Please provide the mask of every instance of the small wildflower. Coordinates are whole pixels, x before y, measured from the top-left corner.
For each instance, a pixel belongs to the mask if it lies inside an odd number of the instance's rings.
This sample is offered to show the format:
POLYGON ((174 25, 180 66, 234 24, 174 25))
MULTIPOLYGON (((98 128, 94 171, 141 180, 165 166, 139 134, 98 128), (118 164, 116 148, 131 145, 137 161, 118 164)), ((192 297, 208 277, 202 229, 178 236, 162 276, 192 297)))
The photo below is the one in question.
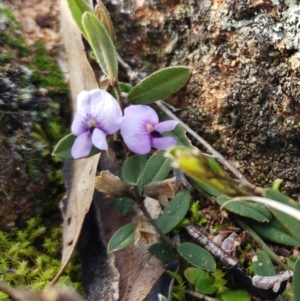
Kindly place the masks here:
POLYGON ((148 106, 144 105, 131 105, 125 109, 123 118, 122 119, 121 130, 121 134, 123 138, 125 143, 132 152, 139 154, 145 154, 149 153, 152 147, 157 149, 164 150, 168 148, 177 144, 176 138, 170 137, 164 137, 162 133, 166 131, 172 131, 176 126, 179 122, 172 120, 166 121, 159 123, 158 116, 154 109, 148 106))
POLYGON ((106 135, 113 134, 119 130, 120 128, 122 117, 122 112, 117 100, 106 91, 98 89, 96 89, 89 91, 82 91, 77 98, 77 111, 71 127, 72 133, 77 137, 72 147, 71 152, 72 156, 76 159, 88 156, 93 145, 101 150, 107 150, 108 147, 106 139, 106 135))

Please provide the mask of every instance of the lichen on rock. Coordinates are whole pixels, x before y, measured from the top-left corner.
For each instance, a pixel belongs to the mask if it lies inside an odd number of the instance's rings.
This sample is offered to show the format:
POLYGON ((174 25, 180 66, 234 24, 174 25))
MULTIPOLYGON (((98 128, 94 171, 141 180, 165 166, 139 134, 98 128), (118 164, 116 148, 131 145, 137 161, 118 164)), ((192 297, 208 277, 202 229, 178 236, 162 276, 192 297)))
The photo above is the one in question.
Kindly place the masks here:
POLYGON ((68 89, 58 68, 54 67, 55 63, 37 67, 39 60, 51 62, 50 56, 44 51, 42 46, 38 44, 28 49, 20 26, 14 17, 13 13, 8 7, 1 4, 0 17, 0 46, 2 54, 0 58, 1 65, 0 70, 0 163, 0 227, 5 228, 22 223, 37 213, 41 213, 42 209, 56 210, 58 199, 63 190, 62 178, 57 169, 61 164, 50 159, 52 148, 63 133, 63 123, 60 116, 63 105, 68 98, 68 89))
POLYGON ((222 0, 200 1, 187 0, 183 1, 130 1, 130 6, 122 10, 125 3, 118 5, 107 3, 116 29, 118 45, 125 60, 136 68, 148 73, 163 66, 183 64, 193 67, 193 74, 187 88, 176 94, 172 99, 172 103, 183 108, 180 117, 224 155, 254 184, 261 186, 268 186, 277 178, 283 179, 282 189, 293 197, 299 198, 300 189, 299 176, 299 159, 300 134, 299 125, 300 77, 299 68, 300 64, 299 51, 299 2, 290 0, 257 1, 243 0, 222 0), (126 18, 131 21, 122 22, 126 18))

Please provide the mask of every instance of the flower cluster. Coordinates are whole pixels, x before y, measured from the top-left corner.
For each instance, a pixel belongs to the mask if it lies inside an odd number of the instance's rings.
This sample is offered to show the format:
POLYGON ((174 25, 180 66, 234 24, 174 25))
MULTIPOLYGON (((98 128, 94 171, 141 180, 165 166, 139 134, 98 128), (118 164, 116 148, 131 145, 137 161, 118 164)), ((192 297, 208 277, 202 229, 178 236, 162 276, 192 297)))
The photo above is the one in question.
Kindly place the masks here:
POLYGON ((172 131, 179 122, 172 120, 166 121, 159 123, 157 113, 151 107, 144 105, 131 105, 124 110, 124 116, 122 116, 122 111, 116 99, 106 91, 98 89, 88 91, 83 91, 78 95, 77 102, 77 111, 71 127, 72 134, 76 136, 71 152, 72 156, 76 159, 88 156, 93 145, 100 150, 108 150, 106 136, 113 134, 120 130, 124 142, 131 151, 138 154, 147 154, 153 148, 164 150, 172 146, 176 145, 176 139, 172 137, 164 137, 163 132, 168 131, 172 131))

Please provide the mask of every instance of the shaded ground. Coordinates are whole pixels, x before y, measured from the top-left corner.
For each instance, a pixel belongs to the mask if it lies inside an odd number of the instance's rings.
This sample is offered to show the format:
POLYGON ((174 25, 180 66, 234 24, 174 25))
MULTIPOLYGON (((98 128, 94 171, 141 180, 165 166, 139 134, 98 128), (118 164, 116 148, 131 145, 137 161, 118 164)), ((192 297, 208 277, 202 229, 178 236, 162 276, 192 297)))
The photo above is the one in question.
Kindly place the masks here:
MULTIPOLYGON (((185 91, 181 91, 172 99, 173 103, 184 108, 180 115, 188 124, 204 136, 219 151, 235 164, 251 183, 261 186, 269 185, 276 178, 283 178, 283 188, 297 199, 299 191, 298 173, 299 159, 298 151, 299 141, 298 113, 299 109, 299 62, 296 45, 287 48, 293 38, 287 35, 289 29, 280 24, 292 17, 283 13, 290 11, 288 1, 278 5, 256 1, 216 1, 171 1, 167 2, 161 1, 140 2, 128 1, 110 1, 107 5, 112 14, 118 38, 118 47, 122 56, 134 68, 148 74, 160 67, 175 64, 185 64, 193 67, 193 75, 185 91), (278 32, 284 36, 278 36, 278 32)), ((44 39, 49 50, 60 47, 57 18, 58 10, 55 2, 27 1, 14 6, 19 19, 23 24, 29 43, 34 43, 36 39, 44 39)), ((212 222, 218 217, 214 209, 208 209, 203 211, 212 222)), ((12 152, 8 149, 7 154, 8 159, 12 152)), ((291 28, 295 22, 291 18, 291 28)), ((10 177, 15 177, 15 169, 10 177)), ((27 182, 18 182, 25 186, 27 182)))

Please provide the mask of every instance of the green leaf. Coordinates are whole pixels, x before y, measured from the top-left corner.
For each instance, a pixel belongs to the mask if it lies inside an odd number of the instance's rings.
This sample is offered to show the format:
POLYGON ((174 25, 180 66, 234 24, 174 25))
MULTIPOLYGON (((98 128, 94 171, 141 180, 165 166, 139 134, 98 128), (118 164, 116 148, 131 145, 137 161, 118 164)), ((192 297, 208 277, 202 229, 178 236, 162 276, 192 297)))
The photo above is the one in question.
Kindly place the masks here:
POLYGON ((293 286, 294 300, 296 301, 300 301, 300 284, 299 286, 300 280, 300 260, 299 258, 296 262, 294 271, 293 280, 293 286))
MULTIPOLYGON (((119 82, 119 85, 121 92, 124 92, 128 94, 131 90, 133 88, 132 85, 128 84, 130 83, 119 82)), ((115 97, 117 100, 117 95, 115 89, 111 91, 111 93, 113 97, 115 97)))
POLYGON ((176 254, 172 248, 168 245, 164 243, 156 243, 152 245, 151 245, 148 250, 150 253, 150 254, 163 262, 168 262, 172 261, 176 259, 176 254))
POLYGON ((126 197, 121 197, 123 198, 116 198, 115 204, 116 204, 117 211, 118 211, 120 215, 124 216, 125 215, 130 211, 133 206, 135 202, 135 201, 131 199, 126 197))
POLYGON ((272 276, 276 275, 276 272, 274 266, 268 253, 263 250, 258 250, 254 255, 252 259, 253 266, 255 275, 266 276, 272 276))
POLYGON ((275 200, 282 203, 290 206, 299 210, 300 210, 300 206, 292 199, 286 195, 279 191, 271 188, 267 188, 266 190, 265 188, 264 195, 265 197, 270 199, 275 200))
POLYGON ((189 262, 193 265, 200 268, 205 270, 214 272, 216 269, 216 263, 213 257, 208 251, 201 247, 195 244, 191 243, 182 243, 177 249, 178 253, 189 262))
POLYGON ((129 92, 128 98, 132 104, 150 104, 158 100, 168 97, 183 87, 190 78, 191 70, 190 68, 182 66, 178 66, 174 67, 170 67, 162 69, 152 74, 141 81, 129 92))
POLYGON ((85 12, 82 18, 82 23, 89 43, 104 74, 108 76, 112 84, 117 77, 118 71, 117 53, 116 52, 115 47, 111 38, 105 27, 97 17, 93 13, 85 12))
POLYGON ((164 157, 164 151, 157 151, 150 157, 146 164, 143 172, 138 183, 138 189, 141 193, 145 185, 151 182, 164 180, 169 174, 171 170, 170 161, 170 159, 164 157))
MULTIPOLYGON (((76 138, 76 136, 72 134, 69 134, 61 139, 56 146, 52 154, 53 156, 57 156, 63 159, 74 159, 71 154, 71 149, 74 142, 76 138)), ((93 146, 92 147, 92 148, 89 155, 86 157, 84 158, 90 157, 101 152, 100 150, 93 146)))
MULTIPOLYGON (((299 230, 300 226, 300 222, 294 218, 287 214, 275 209, 271 208, 269 209, 277 220, 293 238, 300 242, 300 232, 299 230)), ((294 208, 299 210, 300 208, 295 201, 279 191, 269 188, 267 190, 266 188, 264 195, 265 197, 282 203, 290 206, 294 208)))
POLYGON ((198 279, 207 275, 207 274, 204 270, 197 268, 193 267, 189 267, 184 271, 184 275, 189 282, 194 285, 195 285, 198 279))
POLYGON ((89 6, 85 0, 67 0, 68 5, 73 18, 75 22, 84 36, 86 37, 86 34, 83 27, 82 22, 82 17, 85 12, 93 12, 92 8, 89 6))
POLYGON ((274 218, 268 223, 262 223, 264 224, 253 222, 252 221, 251 226, 256 233, 262 237, 276 243, 294 247, 300 247, 300 242, 292 237, 282 225, 274 218))
POLYGON ((296 269, 295 268, 296 261, 300 258, 298 256, 292 255, 288 257, 287 260, 287 264, 290 269, 292 270, 296 269))
MULTIPOLYGON (((229 211, 245 217, 250 218, 259 222, 267 222, 271 220, 272 219, 272 215, 268 208, 262 204, 244 201, 238 201, 229 204, 225 206, 225 209, 229 211)), ((224 195, 220 195, 216 200, 219 205, 222 205, 229 200, 230 200, 230 198, 224 195)))
POLYGON ((107 248, 107 252, 109 253, 126 248, 128 246, 134 242, 135 236, 135 230, 134 225, 135 224, 131 223, 122 227, 115 232, 109 241, 107 248))
POLYGON ((213 286, 215 282, 214 278, 209 276, 210 275, 206 275, 198 279, 195 285, 195 290, 200 293, 205 294, 212 294, 217 291, 217 287, 213 286))
POLYGON ((227 290, 221 294, 221 297, 223 301, 250 301, 251 299, 251 297, 247 291, 243 290, 227 290))
POLYGON ((137 185, 141 177, 147 162, 147 156, 143 155, 133 155, 125 160, 121 171, 121 179, 124 180, 127 184, 132 185, 137 185))
POLYGON ((170 202, 165 208, 164 208, 162 216, 161 214, 156 221, 156 224, 163 232, 165 234, 169 232, 178 225, 185 216, 189 208, 190 202, 190 192, 187 190, 183 190, 178 193, 175 196, 170 202))

